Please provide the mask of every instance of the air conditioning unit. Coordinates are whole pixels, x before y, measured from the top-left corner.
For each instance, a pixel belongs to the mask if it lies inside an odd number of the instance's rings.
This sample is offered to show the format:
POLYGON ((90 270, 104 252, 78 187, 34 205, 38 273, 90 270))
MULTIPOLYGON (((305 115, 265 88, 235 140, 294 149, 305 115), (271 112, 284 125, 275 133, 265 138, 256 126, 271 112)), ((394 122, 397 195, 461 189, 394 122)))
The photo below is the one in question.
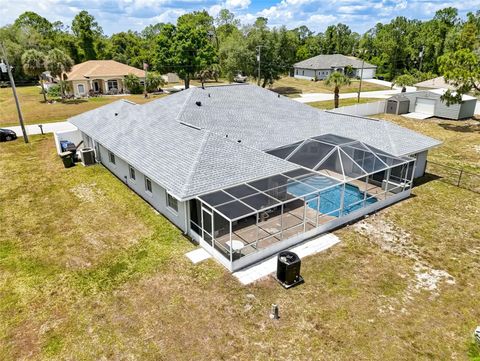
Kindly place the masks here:
POLYGON ((84 148, 80 151, 82 163, 85 167, 86 166, 92 165, 96 163, 95 158, 95 153, 94 149, 90 148, 84 148))
POLYGON ((284 288, 290 288, 296 285, 303 283, 304 279, 300 276, 301 261, 297 254, 293 252, 287 251, 283 251, 278 254, 277 265, 277 272, 276 276, 277 280, 281 283, 284 288))

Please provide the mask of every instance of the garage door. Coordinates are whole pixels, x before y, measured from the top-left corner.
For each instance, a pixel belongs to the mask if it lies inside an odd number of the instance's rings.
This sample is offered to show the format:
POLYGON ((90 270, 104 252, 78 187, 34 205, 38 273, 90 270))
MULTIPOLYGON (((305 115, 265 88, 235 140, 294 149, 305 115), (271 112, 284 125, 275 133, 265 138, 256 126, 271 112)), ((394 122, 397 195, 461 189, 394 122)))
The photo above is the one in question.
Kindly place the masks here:
POLYGON ((416 102, 415 111, 415 112, 425 114, 435 115, 434 114, 436 100, 432 99, 421 98, 417 98, 416 102))

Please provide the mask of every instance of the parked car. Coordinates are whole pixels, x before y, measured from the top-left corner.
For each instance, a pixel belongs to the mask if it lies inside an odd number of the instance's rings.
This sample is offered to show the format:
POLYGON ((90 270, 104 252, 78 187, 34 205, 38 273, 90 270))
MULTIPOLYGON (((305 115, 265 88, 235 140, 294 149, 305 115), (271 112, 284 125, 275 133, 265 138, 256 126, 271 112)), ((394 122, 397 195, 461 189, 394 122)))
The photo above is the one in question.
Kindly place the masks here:
POLYGON ((17 139, 17 136, 15 132, 9 129, 4 129, 0 128, 0 141, 9 141, 17 139))
POLYGON ((247 81, 248 77, 246 76, 244 76, 240 73, 238 73, 234 78, 234 82, 241 83, 245 83, 247 81))

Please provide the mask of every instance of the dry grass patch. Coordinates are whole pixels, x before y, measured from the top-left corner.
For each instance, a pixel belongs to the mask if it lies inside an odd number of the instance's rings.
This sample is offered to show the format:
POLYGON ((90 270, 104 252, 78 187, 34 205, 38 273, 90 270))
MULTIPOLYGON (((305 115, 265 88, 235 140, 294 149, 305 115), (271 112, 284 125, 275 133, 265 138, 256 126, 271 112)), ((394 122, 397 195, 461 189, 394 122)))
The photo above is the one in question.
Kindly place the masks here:
MULTIPOLYGON (((314 81, 299 79, 292 77, 284 77, 276 81, 275 81, 271 89, 280 93, 333 93, 333 89, 325 85, 323 81, 314 81)), ((384 90, 388 90, 391 88, 363 81, 362 84, 362 92, 384 90)), ((340 93, 345 93, 358 92, 359 85, 359 81, 352 79, 351 84, 340 89, 340 93)))
POLYGON ((479 216, 480 196, 435 180, 414 188, 414 196, 381 212, 358 225, 348 226, 335 232, 343 241, 329 250, 302 260, 302 274, 307 283, 286 292, 271 277, 244 287, 213 259, 194 266, 183 255, 194 247, 180 232, 101 166, 64 168, 55 153, 51 136, 34 136, 30 145, 17 142, 0 144, 0 175, 10 181, 0 183, 0 203, 9 205, 0 211, 0 224, 8 226, 0 235, 0 352, 2 359, 42 359, 243 360, 426 360, 464 359, 477 353, 470 337, 480 318, 478 299, 480 284, 478 277, 480 233, 479 216), (280 306, 280 321, 269 320, 268 315, 272 302, 280 306), (418 263, 428 265, 427 269, 417 268, 418 263))

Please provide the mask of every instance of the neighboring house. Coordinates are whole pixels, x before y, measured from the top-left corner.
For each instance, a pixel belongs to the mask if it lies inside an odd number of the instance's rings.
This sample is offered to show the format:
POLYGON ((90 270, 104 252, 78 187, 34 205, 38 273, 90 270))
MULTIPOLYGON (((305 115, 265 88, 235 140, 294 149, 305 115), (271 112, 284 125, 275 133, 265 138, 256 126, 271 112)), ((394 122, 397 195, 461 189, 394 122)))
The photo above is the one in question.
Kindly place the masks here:
POLYGON ((64 74, 64 79, 69 83, 69 87, 75 97, 81 97, 86 96, 92 93, 99 94, 116 94, 123 93, 128 91, 124 84, 124 79, 126 75, 133 74, 139 77, 142 83, 145 79, 145 71, 136 68, 113 60, 90 60, 73 66, 70 72, 64 74))
POLYGON ((425 119, 429 117, 436 117, 456 120, 461 119, 469 118, 474 115, 477 99, 471 96, 463 95, 461 103, 448 105, 446 102, 442 101, 441 96, 445 93, 446 89, 434 89, 432 90, 427 90, 397 94, 388 99, 386 112, 393 114, 407 114, 414 113, 412 117, 419 119, 425 119))
POLYGON ((328 77, 332 72, 336 71, 344 73, 349 66, 353 69, 353 73, 348 75, 360 78, 361 75, 363 79, 370 79, 375 77, 376 66, 362 61, 363 60, 352 56, 347 56, 340 54, 334 54, 330 55, 319 55, 294 64, 294 78, 313 80, 322 80, 328 77), (363 64, 363 74, 362 71, 362 62, 363 64))
POLYGON ((415 84, 415 87, 419 88, 434 89, 446 89, 455 90, 454 86, 446 82, 443 76, 441 76, 435 78, 423 81, 415 84))
POLYGON ((256 85, 233 85, 190 89, 141 105, 121 100, 69 119, 79 130, 86 146, 95 149, 97 159, 128 186, 203 247, 232 272, 313 236, 337 227, 410 196, 413 178, 423 174, 428 150, 441 142, 389 122, 327 112, 299 103, 256 85))

